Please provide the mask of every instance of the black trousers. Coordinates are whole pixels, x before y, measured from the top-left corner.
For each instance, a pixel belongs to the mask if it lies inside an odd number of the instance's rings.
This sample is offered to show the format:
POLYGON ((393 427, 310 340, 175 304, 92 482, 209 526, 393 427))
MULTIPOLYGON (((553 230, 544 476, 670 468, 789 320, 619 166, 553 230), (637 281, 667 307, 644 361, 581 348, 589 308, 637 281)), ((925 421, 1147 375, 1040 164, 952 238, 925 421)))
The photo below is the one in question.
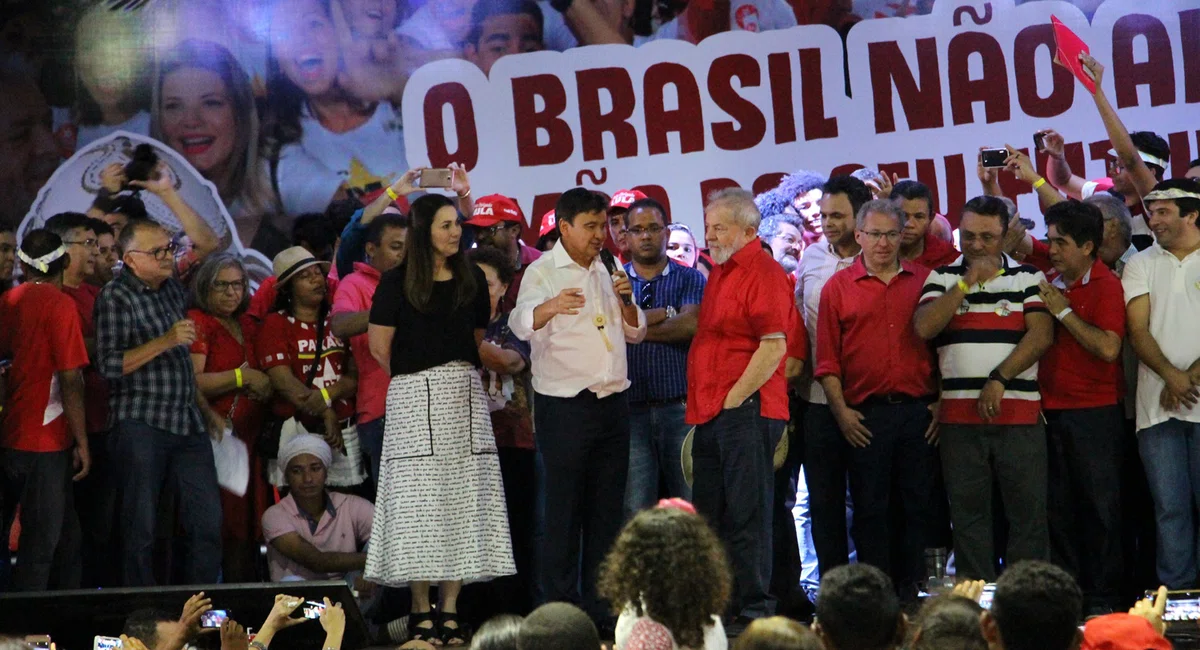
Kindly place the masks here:
POLYGON ((794 618, 805 617, 810 604, 799 584, 802 569, 797 532, 793 510, 796 501, 798 472, 803 463, 803 412, 806 403, 794 396, 789 399, 790 420, 784 435, 789 435, 788 455, 783 466, 774 472, 774 501, 772 510, 773 530, 773 563, 770 593, 778 603, 778 613, 794 618))
POLYGON ((91 468, 87 477, 74 484, 75 501, 82 537, 83 586, 87 588, 96 587, 114 587, 120 584, 119 541, 116 536, 117 505, 119 488, 117 484, 113 462, 108 452, 108 433, 96 433, 88 435, 91 458, 91 468))
POLYGON ((564 601, 579 604, 596 622, 603 622, 612 617, 608 607, 596 594, 596 582, 600 565, 624 523, 624 501, 628 470, 630 435, 628 402, 623 392, 599 399, 594 392, 585 390, 573 398, 561 398, 535 393, 535 426, 537 445, 541 455, 544 496, 544 522, 539 554, 541 594, 546 601, 564 601))
POLYGON ((1076 576, 1085 594, 1088 607, 1116 608, 1119 603, 1119 586, 1123 571, 1121 536, 1121 481, 1124 422, 1122 407, 1112 405, 1107 407, 1046 411, 1049 479, 1048 502, 1049 528, 1053 561, 1076 576))
POLYGON ((737 408, 723 410, 714 419, 697 426, 693 442, 694 502, 697 509, 716 530, 727 548, 734 575, 734 591, 730 610, 733 615, 754 619, 775 614, 775 602, 768 592, 771 581, 774 490, 773 452, 783 433, 785 422, 761 417, 761 400, 756 393, 737 408))
POLYGON ((82 573, 79 523, 76 515, 72 482, 73 470, 73 451, 37 452, 2 449, 0 453, 0 470, 3 476, 3 538, 6 542, 18 505, 21 510, 21 530, 16 570, 11 585, 14 591, 42 591, 50 589, 76 589, 80 587, 82 573))
POLYGON ((863 423, 872 433, 870 444, 863 448, 851 448, 849 478, 851 496, 854 506, 852 533, 859 562, 874 565, 890 575, 896 587, 911 586, 922 571, 924 563, 924 549, 930 546, 934 518, 935 468, 938 463, 937 451, 924 437, 932 418, 927 402, 913 402, 904 404, 880 404, 855 407, 866 417, 863 423), (897 539, 892 521, 893 509, 898 504, 903 517, 899 522, 903 535, 897 539), (893 549, 893 539, 900 544, 900 549, 893 549))
POLYGON ((822 574, 849 561, 849 547, 846 525, 846 497, 851 448, 842 435, 828 405, 813 403, 808 406, 805 416, 804 450, 805 456, 804 470, 809 494, 809 511, 812 524, 813 543, 818 557, 819 570, 822 574))

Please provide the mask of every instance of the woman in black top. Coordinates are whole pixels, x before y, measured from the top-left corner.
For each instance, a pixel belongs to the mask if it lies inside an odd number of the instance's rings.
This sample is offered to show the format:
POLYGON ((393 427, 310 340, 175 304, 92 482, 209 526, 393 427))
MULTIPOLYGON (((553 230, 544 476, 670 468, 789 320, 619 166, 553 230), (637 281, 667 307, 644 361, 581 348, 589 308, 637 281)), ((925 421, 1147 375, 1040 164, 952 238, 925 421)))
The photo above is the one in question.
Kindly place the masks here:
POLYGON ((457 597, 463 582, 480 581, 515 573, 499 464, 486 398, 480 378, 478 349, 491 314, 487 282, 481 270, 468 262, 464 249, 459 214, 448 197, 427 194, 412 203, 404 264, 384 273, 374 296, 368 332, 370 351, 380 365, 391 369, 379 487, 365 577, 374 582, 391 586, 411 586, 413 601, 409 627, 415 638, 427 640, 439 638, 447 645, 465 645, 466 638, 456 618, 457 597), (432 619, 429 583, 438 582, 442 614, 440 634, 432 619))

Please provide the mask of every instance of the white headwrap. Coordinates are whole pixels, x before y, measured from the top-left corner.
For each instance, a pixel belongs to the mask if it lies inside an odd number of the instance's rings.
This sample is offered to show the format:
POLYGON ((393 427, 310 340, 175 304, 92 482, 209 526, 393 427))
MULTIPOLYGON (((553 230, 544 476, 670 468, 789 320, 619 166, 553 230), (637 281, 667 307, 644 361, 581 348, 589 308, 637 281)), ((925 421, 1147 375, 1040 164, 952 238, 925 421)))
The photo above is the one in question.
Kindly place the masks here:
POLYGON ((321 460, 327 470, 331 467, 333 459, 332 450, 322 437, 306 433, 302 433, 295 436, 283 444, 278 451, 278 462, 281 472, 286 474, 288 464, 296 457, 303 454, 310 454, 321 460))
POLYGON ((1188 198, 1200 200, 1200 193, 1192 192, 1178 188, 1169 188, 1171 189, 1154 190, 1147 194, 1143 198, 1143 202, 1157 201, 1162 200, 1184 199, 1188 198))
MULTIPOLYGON (((1165 160, 1147 152, 1141 151, 1139 149, 1138 153, 1140 158, 1149 165, 1155 165, 1164 169, 1168 168, 1168 162, 1165 160)), ((1106 154, 1112 157, 1119 157, 1115 149, 1109 149, 1106 154)))
POLYGON ((58 248, 38 258, 32 258, 20 249, 16 250, 19 259, 26 264, 44 274, 49 273, 49 265, 61 258, 66 252, 65 246, 60 245, 58 248))

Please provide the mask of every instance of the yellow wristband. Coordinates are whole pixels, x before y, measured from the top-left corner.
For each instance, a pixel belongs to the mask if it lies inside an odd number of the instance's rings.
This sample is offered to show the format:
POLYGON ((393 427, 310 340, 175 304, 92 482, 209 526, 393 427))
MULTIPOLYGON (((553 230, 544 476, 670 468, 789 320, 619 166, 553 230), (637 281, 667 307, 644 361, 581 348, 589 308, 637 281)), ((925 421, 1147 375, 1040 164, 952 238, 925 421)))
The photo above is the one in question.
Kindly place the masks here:
POLYGON ((386 193, 388 197, 394 201, 398 201, 399 197, 397 193, 393 190, 391 186, 386 187, 386 193))
POLYGON ((1046 179, 1043 177, 1039 177, 1039 179, 1032 184, 1032 189, 1036 190, 1047 183, 1046 179))
POLYGON ((321 394, 324 399, 327 406, 332 408, 333 402, 329 393, 326 388, 321 388, 320 391, 321 394))
POLYGON ((243 374, 241 368, 236 368, 235 373, 236 387, 240 389, 244 386, 243 374))
POLYGON ((960 277, 957 283, 958 288, 964 293, 970 293, 970 286, 966 283, 964 279, 960 277))

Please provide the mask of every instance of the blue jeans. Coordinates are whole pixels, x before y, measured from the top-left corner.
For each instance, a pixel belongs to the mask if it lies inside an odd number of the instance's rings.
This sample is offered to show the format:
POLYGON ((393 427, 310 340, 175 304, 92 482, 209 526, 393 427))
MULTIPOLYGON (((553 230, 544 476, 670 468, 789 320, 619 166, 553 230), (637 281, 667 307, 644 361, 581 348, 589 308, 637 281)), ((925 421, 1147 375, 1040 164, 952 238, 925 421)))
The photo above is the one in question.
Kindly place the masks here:
POLYGON ((1138 432, 1138 446, 1145 468, 1154 505, 1157 525, 1157 569, 1160 582, 1172 590, 1196 588, 1197 584, 1197 552, 1200 547, 1193 510, 1194 504, 1200 503, 1200 424, 1171 419, 1138 432))
POLYGON ((656 503, 660 494, 659 477, 661 473, 665 479, 667 494, 671 497, 679 497, 690 501, 692 491, 684 479, 682 468, 681 455, 684 441, 690 428, 685 421, 685 404, 681 401, 677 403, 653 406, 642 406, 632 405, 630 409, 630 441, 629 470, 626 487, 625 510, 626 520, 656 503))
POLYGON ((121 465, 116 477, 121 490, 119 517, 122 543, 122 573, 124 586, 152 586, 156 583, 151 565, 160 492, 168 480, 174 482, 179 496, 179 517, 186 540, 185 581, 189 584, 212 584, 217 582, 221 570, 222 548, 221 528, 222 510, 212 448, 207 435, 177 435, 134 420, 123 420, 116 425, 109 442, 113 459, 121 465))

